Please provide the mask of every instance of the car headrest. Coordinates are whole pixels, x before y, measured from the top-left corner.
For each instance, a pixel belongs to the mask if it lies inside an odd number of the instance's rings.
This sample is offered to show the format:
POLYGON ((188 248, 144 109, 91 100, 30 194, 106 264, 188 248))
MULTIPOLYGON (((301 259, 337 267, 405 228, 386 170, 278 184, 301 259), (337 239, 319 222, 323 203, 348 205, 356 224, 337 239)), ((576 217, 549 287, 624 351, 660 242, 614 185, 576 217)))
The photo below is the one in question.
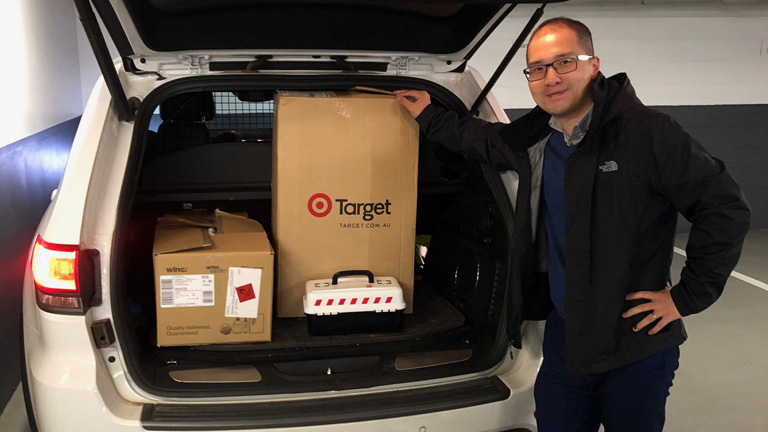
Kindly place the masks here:
POLYGON ((198 92, 194 93, 184 93, 172 96, 160 103, 160 116, 163 121, 200 121, 213 119, 215 115, 215 106, 212 92, 198 92))
POLYGON ((158 129, 159 140, 157 154, 164 154, 174 152, 187 148, 206 145, 211 143, 211 140, 208 129, 205 124, 196 122, 177 122, 174 121, 162 123, 158 129))

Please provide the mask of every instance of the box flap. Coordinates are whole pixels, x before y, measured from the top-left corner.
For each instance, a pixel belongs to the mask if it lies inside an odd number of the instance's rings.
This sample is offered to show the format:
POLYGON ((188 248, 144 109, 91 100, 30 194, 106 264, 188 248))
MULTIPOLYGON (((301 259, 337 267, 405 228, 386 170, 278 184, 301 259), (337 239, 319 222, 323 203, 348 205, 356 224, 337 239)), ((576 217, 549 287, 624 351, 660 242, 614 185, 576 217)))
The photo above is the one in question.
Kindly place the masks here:
POLYGON ((195 211, 188 211, 177 213, 169 213, 158 218, 158 225, 169 226, 186 226, 211 227, 215 227, 216 225, 214 216, 208 211, 197 210, 195 211))
POLYGON ((185 226, 159 225, 156 230, 153 251, 154 255, 181 251, 200 248, 209 247, 213 244, 207 228, 185 226))
POLYGON ((351 89, 351 91, 356 92, 366 93, 379 94, 393 96, 395 95, 394 92, 387 90, 377 88, 362 86, 356 86, 351 89))
POLYGON ((262 253, 273 254, 273 250, 269 241, 265 233, 255 232, 241 232, 232 234, 219 234, 211 236, 213 243, 213 248, 212 253, 241 253, 245 252, 252 253, 262 253))
POLYGON ((250 232, 261 233, 265 232, 262 225, 258 221, 242 216, 221 211, 216 208, 215 215, 215 224, 218 234, 246 233, 250 232))

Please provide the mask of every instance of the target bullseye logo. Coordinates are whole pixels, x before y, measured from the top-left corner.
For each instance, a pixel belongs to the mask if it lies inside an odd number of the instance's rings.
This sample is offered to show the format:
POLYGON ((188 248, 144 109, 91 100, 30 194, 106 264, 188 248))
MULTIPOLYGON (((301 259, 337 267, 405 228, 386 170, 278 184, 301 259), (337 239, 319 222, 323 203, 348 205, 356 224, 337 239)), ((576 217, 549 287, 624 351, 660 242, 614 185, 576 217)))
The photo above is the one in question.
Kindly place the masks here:
POLYGON ((310 213, 314 216, 319 218, 327 216, 331 212, 332 208, 332 203, 330 198, 328 195, 321 193, 316 193, 309 198, 308 203, 308 209, 310 213))

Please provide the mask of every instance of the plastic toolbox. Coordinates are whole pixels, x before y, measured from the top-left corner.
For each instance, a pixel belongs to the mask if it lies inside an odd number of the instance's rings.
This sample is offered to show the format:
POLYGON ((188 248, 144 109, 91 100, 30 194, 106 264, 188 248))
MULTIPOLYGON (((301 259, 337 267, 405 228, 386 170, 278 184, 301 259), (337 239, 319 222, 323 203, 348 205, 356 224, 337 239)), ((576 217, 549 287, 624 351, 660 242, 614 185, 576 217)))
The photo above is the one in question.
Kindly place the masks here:
POLYGON ((394 277, 374 276, 372 272, 365 270, 349 270, 335 273, 331 279, 311 280, 305 283, 306 291, 304 298, 304 311, 308 319, 309 333, 314 336, 360 333, 391 332, 398 331, 402 328, 402 316, 406 306, 400 285, 394 277))

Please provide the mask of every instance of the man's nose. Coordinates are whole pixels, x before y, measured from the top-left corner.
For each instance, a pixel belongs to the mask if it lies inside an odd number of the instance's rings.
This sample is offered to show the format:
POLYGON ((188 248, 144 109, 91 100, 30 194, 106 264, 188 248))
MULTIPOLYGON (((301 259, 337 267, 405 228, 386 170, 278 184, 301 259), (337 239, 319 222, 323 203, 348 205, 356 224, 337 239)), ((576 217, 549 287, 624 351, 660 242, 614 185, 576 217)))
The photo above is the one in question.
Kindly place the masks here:
POLYGON ((544 80, 545 80, 545 84, 551 85, 555 85, 559 83, 561 79, 560 75, 555 71, 554 66, 550 66, 546 68, 544 80))

